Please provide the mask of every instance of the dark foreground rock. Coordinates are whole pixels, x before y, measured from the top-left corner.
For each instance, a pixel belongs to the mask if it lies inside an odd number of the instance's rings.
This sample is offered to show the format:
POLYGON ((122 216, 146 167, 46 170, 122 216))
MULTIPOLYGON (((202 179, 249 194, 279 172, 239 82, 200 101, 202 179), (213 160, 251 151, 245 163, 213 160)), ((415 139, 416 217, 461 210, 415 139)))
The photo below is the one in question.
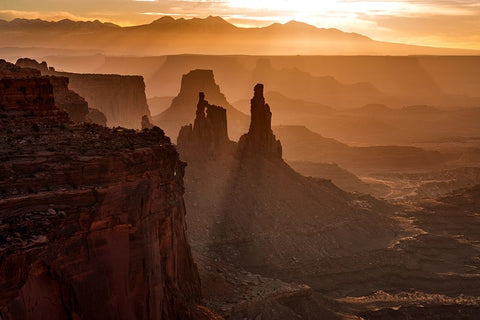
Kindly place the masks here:
POLYGON ((49 78, 33 74, 20 78, 1 78, 0 83, 0 251, 0 318, 5 319, 213 319, 217 317, 207 309, 199 306, 201 297, 199 276, 191 254, 186 232, 183 179, 184 166, 170 141, 159 128, 138 132, 119 128, 114 130, 93 124, 73 125, 65 112, 56 108, 53 89, 49 78))

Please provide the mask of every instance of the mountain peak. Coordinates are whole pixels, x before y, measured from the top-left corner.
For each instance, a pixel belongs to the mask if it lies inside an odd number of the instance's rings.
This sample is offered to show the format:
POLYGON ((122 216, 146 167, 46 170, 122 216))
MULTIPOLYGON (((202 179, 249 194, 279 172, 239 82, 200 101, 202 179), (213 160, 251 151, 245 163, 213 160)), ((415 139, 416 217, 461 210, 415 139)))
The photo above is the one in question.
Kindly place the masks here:
POLYGON ((290 20, 283 25, 285 26, 301 28, 318 29, 316 26, 303 22, 295 20, 290 20))
POLYGON ((173 23, 177 20, 171 16, 162 16, 162 17, 151 22, 151 24, 162 24, 173 23))
POLYGON ((157 25, 171 25, 180 26, 184 25, 195 26, 212 26, 219 27, 223 26, 230 27, 236 27, 231 24, 219 16, 211 16, 211 15, 205 18, 199 18, 195 17, 190 19, 180 18, 176 19, 170 16, 164 16, 154 21, 150 24, 157 25))

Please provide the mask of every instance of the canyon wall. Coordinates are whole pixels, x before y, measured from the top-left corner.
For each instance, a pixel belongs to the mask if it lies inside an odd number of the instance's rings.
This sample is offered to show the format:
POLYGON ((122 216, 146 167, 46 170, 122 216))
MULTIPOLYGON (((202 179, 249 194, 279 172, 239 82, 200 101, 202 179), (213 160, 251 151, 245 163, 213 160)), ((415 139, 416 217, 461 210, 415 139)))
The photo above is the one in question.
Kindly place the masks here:
POLYGON ((90 106, 103 112, 107 119, 107 126, 118 126, 137 129, 141 129, 141 120, 144 115, 150 117, 150 113, 145 94, 145 85, 142 76, 136 76, 109 75, 91 74, 85 74, 63 73, 58 74, 68 77, 70 81, 71 88, 78 93, 88 101, 90 106))
POLYGON ((140 129, 142 117, 145 115, 150 118, 150 113, 145 94, 145 85, 142 76, 126 76, 111 74, 81 74, 65 72, 57 72, 53 67, 48 67, 46 63, 39 63, 34 60, 28 59, 18 59, 17 66, 33 68, 40 70, 43 75, 63 76, 69 79, 69 87, 87 101, 90 108, 97 109, 105 115, 107 120, 106 125, 111 127, 118 126, 136 129, 140 129))
MULTIPOLYGON (((67 112, 71 120, 78 123, 86 122, 90 123, 94 123, 105 126, 106 124, 106 120, 105 115, 98 110, 93 108, 89 108, 88 104, 83 97, 82 97, 75 92, 69 89, 69 80, 67 77, 59 76, 50 76, 49 79, 52 85, 55 103, 58 108, 67 112)), ((17 72, 22 77, 28 73, 31 75, 33 71, 35 76, 40 76, 42 72, 45 73, 55 70, 52 68, 48 68, 46 62, 39 63, 34 60, 26 58, 18 60, 16 64, 17 72)), ((11 68, 14 66, 7 62, 2 62, 2 75, 8 76, 6 69, 11 68), (11 65, 10 68, 6 65, 11 65)))
POLYGON ((209 319, 212 315, 205 308, 197 306, 201 297, 199 276, 192 257, 186 234, 183 177, 185 164, 179 160, 175 147, 159 128, 137 132, 125 129, 112 129, 92 124, 72 125, 66 113, 56 108, 50 78, 25 74, 23 78, 2 78, 0 84, 0 239, 0 318, 5 319, 209 319))

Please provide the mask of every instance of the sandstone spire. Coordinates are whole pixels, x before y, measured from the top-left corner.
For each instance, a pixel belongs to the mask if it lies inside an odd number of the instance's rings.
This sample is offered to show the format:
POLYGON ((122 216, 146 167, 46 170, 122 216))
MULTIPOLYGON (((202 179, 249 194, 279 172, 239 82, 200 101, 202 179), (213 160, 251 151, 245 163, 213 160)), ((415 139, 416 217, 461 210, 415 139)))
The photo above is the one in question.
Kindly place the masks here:
POLYGON ((219 106, 209 104, 205 97, 204 93, 200 91, 197 105, 196 116, 193 127, 190 125, 182 127, 179 133, 177 141, 178 148, 181 154, 191 154, 197 156, 212 156, 220 152, 224 151, 226 147, 232 145, 232 142, 229 140, 227 130, 227 120, 226 109, 219 106))
POLYGON ((239 141, 238 148, 239 154, 249 153, 254 154, 260 154, 268 157, 281 158, 282 156, 282 149, 280 141, 276 139, 271 128, 271 118, 272 114, 269 105, 265 103, 263 92, 264 87, 263 84, 257 84, 254 88, 254 96, 251 100, 251 120, 249 132, 241 137, 239 141))

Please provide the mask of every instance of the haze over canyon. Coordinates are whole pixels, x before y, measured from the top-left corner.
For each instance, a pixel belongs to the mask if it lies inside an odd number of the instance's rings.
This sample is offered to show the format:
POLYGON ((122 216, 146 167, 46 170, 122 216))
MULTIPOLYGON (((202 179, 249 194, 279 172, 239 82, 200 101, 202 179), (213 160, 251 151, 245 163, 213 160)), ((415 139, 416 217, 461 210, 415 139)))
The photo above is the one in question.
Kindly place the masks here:
MULTIPOLYGON (((291 14, 291 22, 280 21, 257 3, 215 2, 186 1, 178 4, 179 13, 139 25, 69 19, 43 20, 38 18, 58 14, 49 0, 41 11, 27 0, 13 7, 0 7, 0 17, 39 11, 36 17, 0 20, 0 319, 249 319, 256 320, 325 319, 476 319, 480 317, 480 56, 477 46, 437 47, 378 41, 361 34, 294 21, 294 17, 315 18, 322 13, 301 0, 296 4, 298 10, 279 0, 276 14, 291 14), (225 17, 229 7, 275 23, 254 27, 241 27, 231 24, 246 17, 225 17), (183 18, 190 13, 208 12, 207 18, 183 18)), ((126 8, 166 6, 169 1, 133 1, 110 11, 113 17, 127 17, 126 8)), ((355 16, 350 22, 367 19, 354 9, 362 5, 374 21, 380 21, 371 4, 350 0, 355 16)), ((466 20, 477 7, 458 2, 428 7, 460 10, 466 20)), ((331 18, 346 2, 337 0, 322 14, 331 18)), ((70 1, 64 7, 87 16, 84 5, 70 1)), ((385 8, 383 14, 405 14, 405 7, 385 8)), ((111 1, 90 5, 103 14, 111 1)))

